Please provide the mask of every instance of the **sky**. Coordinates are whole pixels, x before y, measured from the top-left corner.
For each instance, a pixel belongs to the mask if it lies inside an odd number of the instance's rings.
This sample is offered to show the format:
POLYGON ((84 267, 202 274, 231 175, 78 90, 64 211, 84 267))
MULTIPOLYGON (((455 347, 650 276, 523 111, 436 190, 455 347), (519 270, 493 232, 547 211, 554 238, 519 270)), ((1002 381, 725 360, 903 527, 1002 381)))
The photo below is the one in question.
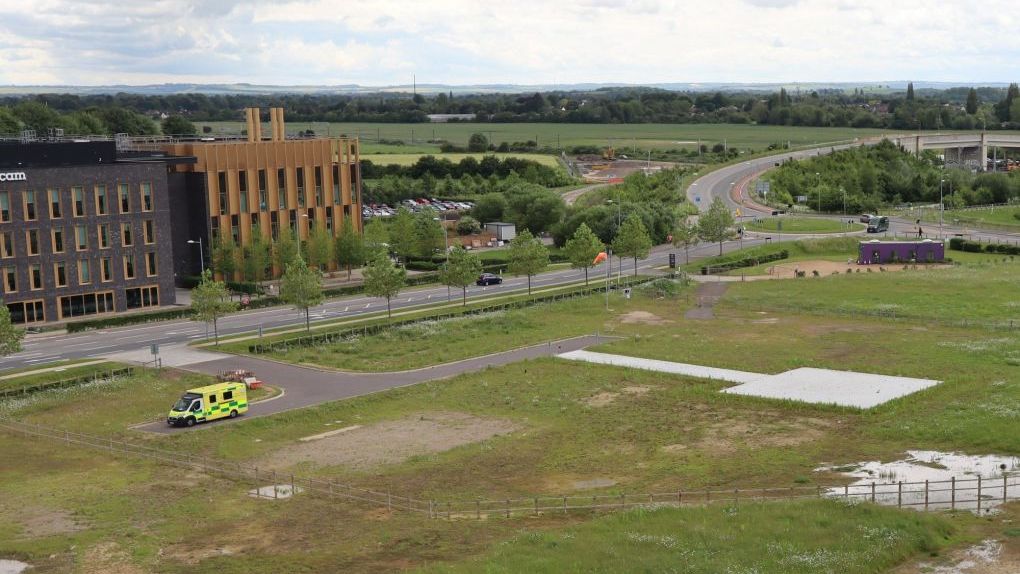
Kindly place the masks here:
POLYGON ((801 82, 944 81, 965 84, 1016 81, 1020 71, 1020 16, 1014 2, 996 0, 947 2, 924 0, 502 0, 128 0, 0 0, 0 85, 86 85, 186 83, 245 83, 277 85, 404 85, 412 82, 457 85, 501 84, 727 82, 754 83, 801 82))

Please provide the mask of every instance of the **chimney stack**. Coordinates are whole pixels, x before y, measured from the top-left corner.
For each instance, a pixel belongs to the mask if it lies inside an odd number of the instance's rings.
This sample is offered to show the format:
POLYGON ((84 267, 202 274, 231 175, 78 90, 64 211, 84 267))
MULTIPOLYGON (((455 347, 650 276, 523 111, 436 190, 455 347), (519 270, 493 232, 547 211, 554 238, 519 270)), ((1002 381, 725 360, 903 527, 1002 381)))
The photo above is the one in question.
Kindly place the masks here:
POLYGON ((272 136, 272 141, 284 141, 286 137, 284 117, 284 112, 282 107, 270 108, 270 120, 272 136))
POLYGON ((247 140, 250 142, 258 142, 262 140, 260 108, 245 108, 247 131, 247 140))

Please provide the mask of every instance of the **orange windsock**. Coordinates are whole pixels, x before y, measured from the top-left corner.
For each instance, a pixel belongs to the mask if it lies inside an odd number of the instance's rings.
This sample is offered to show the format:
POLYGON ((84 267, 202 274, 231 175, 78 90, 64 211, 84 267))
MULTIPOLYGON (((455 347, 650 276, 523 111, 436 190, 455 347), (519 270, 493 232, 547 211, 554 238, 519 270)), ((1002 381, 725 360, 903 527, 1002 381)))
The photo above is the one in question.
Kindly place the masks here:
POLYGON ((607 259, 607 255, 606 252, 600 252, 596 257, 593 262, 592 265, 597 265, 603 262, 607 259))

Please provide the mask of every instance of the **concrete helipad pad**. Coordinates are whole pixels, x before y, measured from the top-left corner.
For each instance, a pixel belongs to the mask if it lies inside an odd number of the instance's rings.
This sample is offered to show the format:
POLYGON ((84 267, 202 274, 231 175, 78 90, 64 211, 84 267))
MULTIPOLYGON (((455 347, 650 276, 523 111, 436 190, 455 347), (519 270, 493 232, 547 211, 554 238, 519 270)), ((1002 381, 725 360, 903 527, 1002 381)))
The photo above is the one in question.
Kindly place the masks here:
POLYGON ((566 359, 684 375, 693 377, 723 380, 740 384, 721 391, 728 393, 798 401, 820 404, 833 404, 867 409, 938 384, 937 380, 922 379, 815 368, 801 368, 773 375, 701 366, 697 365, 586 351, 573 351, 556 356, 566 359))
POLYGON ((761 379, 722 390, 727 393, 791 400, 822 404, 832 404, 862 408, 870 408, 941 383, 936 380, 923 379, 814 368, 800 368, 771 376, 764 375, 761 379))

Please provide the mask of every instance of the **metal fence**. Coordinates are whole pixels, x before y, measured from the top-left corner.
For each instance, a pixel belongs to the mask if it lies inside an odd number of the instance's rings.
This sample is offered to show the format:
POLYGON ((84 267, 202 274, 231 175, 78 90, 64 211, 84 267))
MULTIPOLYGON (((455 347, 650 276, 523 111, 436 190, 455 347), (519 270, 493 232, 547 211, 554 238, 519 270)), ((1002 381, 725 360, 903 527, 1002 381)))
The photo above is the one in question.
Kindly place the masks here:
POLYGON ((0 399, 11 397, 22 396, 40 391, 77 386, 95 382, 99 380, 111 380, 120 376, 129 376, 133 374, 134 369, 130 367, 114 369, 102 371, 97 370, 90 374, 71 378, 32 385, 28 385, 6 390, 0 390, 0 399))
POLYGON ((186 468, 217 475, 253 486, 250 495, 263 498, 285 498, 295 493, 306 492, 326 499, 359 503, 390 510, 410 512, 437 519, 475 519, 561 513, 716 504, 738 505, 742 503, 825 498, 844 500, 848 502, 866 502, 927 511, 954 510, 986 511, 996 505, 1020 499, 1020 476, 1003 471, 1002 475, 993 477, 971 476, 940 481, 906 482, 874 482, 853 485, 772 487, 745 489, 680 489, 650 493, 542 496, 493 499, 428 500, 363 488, 327 479, 306 477, 174 451, 153 448, 115 439, 89 435, 12 420, 0 419, 0 428, 20 435, 45 438, 118 454, 143 458, 178 468, 186 468))

